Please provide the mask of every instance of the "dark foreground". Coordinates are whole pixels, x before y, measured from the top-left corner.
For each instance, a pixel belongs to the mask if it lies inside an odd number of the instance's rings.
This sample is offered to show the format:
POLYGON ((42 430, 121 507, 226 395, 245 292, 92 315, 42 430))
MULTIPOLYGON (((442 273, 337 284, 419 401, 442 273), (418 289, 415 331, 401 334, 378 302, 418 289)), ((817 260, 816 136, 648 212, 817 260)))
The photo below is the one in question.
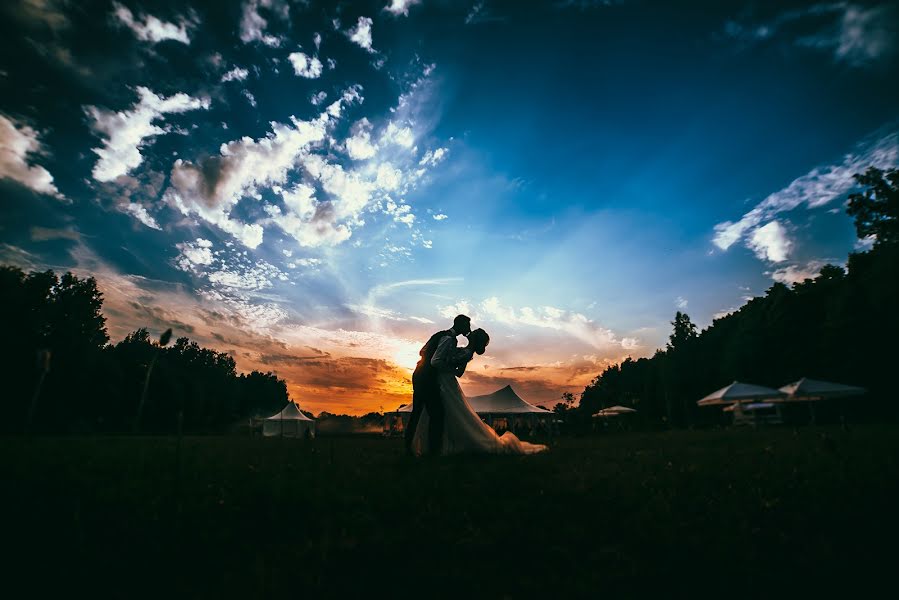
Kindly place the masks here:
POLYGON ((611 435, 600 438, 560 439, 549 454, 532 457, 478 457, 414 461, 404 458, 399 441, 361 438, 324 438, 311 442, 233 437, 197 437, 184 439, 180 479, 176 469, 175 438, 0 438, 0 512, 4 519, 4 590, 26 589, 29 596, 55 592, 77 595, 228 597, 376 595, 434 597, 463 592, 475 596, 510 597, 633 594, 655 590, 744 596, 813 588, 834 593, 844 585, 859 593, 894 575, 899 537, 899 427, 836 429, 787 429, 611 435))

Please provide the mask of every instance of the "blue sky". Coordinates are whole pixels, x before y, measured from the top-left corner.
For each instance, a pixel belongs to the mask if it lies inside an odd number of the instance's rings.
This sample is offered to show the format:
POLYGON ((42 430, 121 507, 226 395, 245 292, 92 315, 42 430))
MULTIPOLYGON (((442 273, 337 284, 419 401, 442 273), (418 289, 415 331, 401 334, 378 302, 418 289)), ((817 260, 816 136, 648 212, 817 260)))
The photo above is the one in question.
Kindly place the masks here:
POLYGON ((355 2, 255 0, 227 3, 25 1, 3 5, 0 77, 0 260, 28 269, 68 269, 99 278, 114 342, 141 325, 158 332, 168 327, 235 356, 241 369, 272 369, 287 379, 294 399, 315 411, 360 412, 405 402, 420 342, 462 311, 492 334, 491 347, 462 380, 469 393, 484 393, 510 382, 532 403, 554 403, 564 391, 578 391, 607 365, 664 346, 675 310, 685 310, 701 327, 779 281, 793 283, 860 247, 843 206, 855 172, 899 163, 895 3, 564 1, 507 2, 442 0, 355 2))

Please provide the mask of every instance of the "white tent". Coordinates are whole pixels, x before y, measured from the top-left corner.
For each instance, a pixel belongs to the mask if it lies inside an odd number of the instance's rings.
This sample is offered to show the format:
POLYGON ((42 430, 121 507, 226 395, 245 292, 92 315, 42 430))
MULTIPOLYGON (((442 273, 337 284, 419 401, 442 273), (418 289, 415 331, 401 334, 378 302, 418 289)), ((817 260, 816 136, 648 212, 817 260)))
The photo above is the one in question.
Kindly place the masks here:
POLYGON ((270 436, 295 437, 297 438, 310 437, 315 437, 315 421, 302 413, 294 402, 289 402, 283 410, 276 414, 263 420, 263 436, 270 436))
MULTIPOLYGON (((549 427, 548 419, 552 417, 552 412, 535 406, 522 399, 509 384, 508 385, 492 393, 467 398, 468 402, 479 416, 490 425, 497 429, 510 429, 514 431, 520 428, 535 429, 538 423, 542 421, 549 427)), ((412 403, 401 405, 394 413, 388 413, 388 417, 385 421, 385 429, 391 432, 397 431, 398 420, 401 420, 403 430, 412 412, 412 403)))
POLYGON ((635 409, 618 405, 603 409, 592 415, 595 418, 606 418, 619 416, 624 414, 637 413, 635 409))
POLYGON ((751 401, 774 400, 786 397, 786 393, 776 389, 734 381, 733 383, 710 394, 698 401, 697 404, 701 406, 730 404, 747 401, 751 401))
POLYGON ((868 391, 864 388, 828 382, 806 378, 794 382, 778 388, 787 395, 784 401, 814 401, 831 398, 839 398, 863 395, 868 391))

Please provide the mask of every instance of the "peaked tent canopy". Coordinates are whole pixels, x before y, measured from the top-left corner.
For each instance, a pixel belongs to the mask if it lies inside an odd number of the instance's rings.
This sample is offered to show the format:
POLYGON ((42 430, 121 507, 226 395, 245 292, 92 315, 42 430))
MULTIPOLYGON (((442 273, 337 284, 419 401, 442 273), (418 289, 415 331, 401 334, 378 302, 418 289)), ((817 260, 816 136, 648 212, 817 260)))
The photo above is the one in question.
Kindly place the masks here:
POLYGON ((838 398, 862 395, 868 391, 864 388, 834 383, 806 378, 805 378, 778 388, 787 395, 786 401, 812 401, 830 398, 838 398))
POLYGON ((290 401, 283 410, 265 420, 296 420, 313 422, 313 420, 300 411, 296 403, 290 401))
POLYGON ((737 402, 759 400, 768 400, 782 398, 786 396, 784 392, 776 389, 734 381, 733 383, 710 394, 698 401, 697 404, 701 406, 729 404, 737 402))
POLYGON ((274 415, 263 420, 263 436, 298 437, 315 437, 315 421, 302 413, 294 402, 289 402, 282 411, 274 415))
MULTIPOLYGON (((526 402, 508 385, 492 393, 467 398, 468 402, 478 415, 493 414, 497 415, 508 414, 525 414, 530 413, 551 414, 551 411, 539 408, 526 402)), ((396 412, 403 413, 412 413, 412 404, 408 403, 398 408, 396 412)))

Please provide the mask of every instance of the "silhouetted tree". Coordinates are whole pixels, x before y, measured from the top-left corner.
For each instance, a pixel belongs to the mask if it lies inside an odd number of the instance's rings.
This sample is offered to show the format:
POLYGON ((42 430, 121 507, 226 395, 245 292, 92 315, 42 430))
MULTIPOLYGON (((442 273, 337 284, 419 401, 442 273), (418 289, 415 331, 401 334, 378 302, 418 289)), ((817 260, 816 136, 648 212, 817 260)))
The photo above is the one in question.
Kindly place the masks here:
POLYGON ((26 274, 14 267, 0 267, 0 292, 9 311, 5 331, 9 343, 0 345, 0 375, 4 384, 0 400, 4 431, 21 431, 34 405, 34 428, 39 431, 93 430, 100 431, 127 431, 133 424, 150 365, 156 360, 151 384, 147 389, 143 428, 150 431, 174 431, 179 411, 184 411, 187 430, 220 430, 246 416, 267 416, 281 409, 289 401, 285 382, 272 373, 237 374, 235 360, 228 354, 205 348, 182 337, 169 347, 164 339, 154 342, 146 328, 137 329, 116 345, 109 345, 102 311, 102 297, 93 278, 82 279, 68 272, 59 278, 51 271, 26 274), (36 394, 41 376, 45 383, 36 394))
POLYGON ((858 174, 854 176, 857 182, 866 189, 849 195, 847 213, 854 218, 857 232, 859 238, 876 237, 875 245, 899 243, 899 170, 883 171, 871 166, 864 174, 858 174))

